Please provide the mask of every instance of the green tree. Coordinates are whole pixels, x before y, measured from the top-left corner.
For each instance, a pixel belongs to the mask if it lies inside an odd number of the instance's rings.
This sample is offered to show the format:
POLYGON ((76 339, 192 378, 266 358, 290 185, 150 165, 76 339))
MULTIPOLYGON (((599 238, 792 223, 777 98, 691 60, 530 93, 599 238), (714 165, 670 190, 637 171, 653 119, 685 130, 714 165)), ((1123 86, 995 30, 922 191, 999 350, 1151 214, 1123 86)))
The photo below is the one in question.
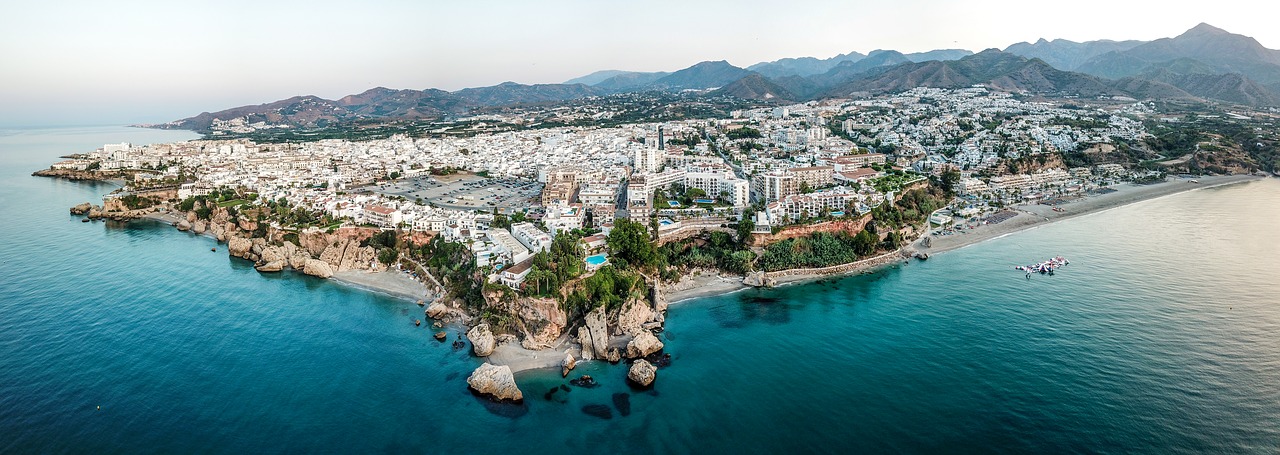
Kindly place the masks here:
POLYGON ((640 267, 655 265, 657 257, 655 245, 649 240, 649 234, 643 224, 624 219, 617 219, 613 229, 607 237, 607 243, 615 256, 624 260, 628 263, 640 267))
POLYGON ((736 227, 736 231, 739 247, 745 246, 749 241, 755 226, 754 218, 755 213, 750 210, 745 210, 736 227))

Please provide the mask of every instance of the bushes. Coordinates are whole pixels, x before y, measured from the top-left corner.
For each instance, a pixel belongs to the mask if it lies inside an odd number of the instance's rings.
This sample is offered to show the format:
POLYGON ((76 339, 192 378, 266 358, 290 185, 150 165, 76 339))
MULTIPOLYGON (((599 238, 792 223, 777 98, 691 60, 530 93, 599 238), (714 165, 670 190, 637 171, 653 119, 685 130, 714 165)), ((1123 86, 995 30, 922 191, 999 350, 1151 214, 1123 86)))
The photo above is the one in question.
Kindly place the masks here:
POLYGON ((774 271, 797 268, 820 268, 852 262, 874 253, 878 243, 878 238, 868 231, 864 230, 857 234, 817 232, 811 236, 784 240, 767 247, 758 262, 759 269, 766 271, 774 271))

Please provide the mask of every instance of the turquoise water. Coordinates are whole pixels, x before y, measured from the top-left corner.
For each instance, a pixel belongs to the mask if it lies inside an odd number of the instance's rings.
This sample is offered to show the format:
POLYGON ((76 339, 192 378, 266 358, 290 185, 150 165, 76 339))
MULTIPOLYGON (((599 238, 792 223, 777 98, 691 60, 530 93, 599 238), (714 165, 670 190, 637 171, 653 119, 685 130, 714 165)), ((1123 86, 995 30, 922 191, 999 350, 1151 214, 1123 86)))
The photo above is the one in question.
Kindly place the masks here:
POLYGON ((585 258, 585 262, 589 265, 594 266, 599 266, 603 264, 606 260, 606 254, 601 253, 601 254, 592 255, 585 258))
POLYGON ((209 251, 215 242, 153 223, 81 223, 65 209, 111 190, 111 186, 28 177, 60 154, 90 150, 106 142, 167 141, 190 137, 182 133, 98 128, 0 133, 0 318, 0 452, 255 453, 297 452, 488 453, 888 452, 1057 453, 1275 453, 1280 447, 1280 252, 1274 232, 1280 221, 1280 180, 1184 193, 1059 223, 873 274, 765 291, 753 291, 675 304, 663 337, 674 362, 660 371, 654 392, 630 392, 624 384, 625 367, 588 362, 576 370, 594 375, 603 386, 544 397, 546 390, 564 383, 557 372, 537 371, 517 375, 528 405, 519 409, 489 409, 465 390, 465 377, 479 362, 411 324, 422 309, 410 303, 294 274, 260 275, 248 263, 209 251), (1011 267, 1059 255, 1073 262, 1055 276, 1026 278, 1011 267), (582 413, 583 405, 610 405, 615 393, 626 393, 632 413, 605 420, 582 413))

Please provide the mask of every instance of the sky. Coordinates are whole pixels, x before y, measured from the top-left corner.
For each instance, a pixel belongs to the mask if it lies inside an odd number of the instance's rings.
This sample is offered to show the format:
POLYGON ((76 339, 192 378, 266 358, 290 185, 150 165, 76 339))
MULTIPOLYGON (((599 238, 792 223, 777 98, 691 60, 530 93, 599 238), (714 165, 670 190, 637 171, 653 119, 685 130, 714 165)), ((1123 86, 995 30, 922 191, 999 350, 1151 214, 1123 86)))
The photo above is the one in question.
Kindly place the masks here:
POLYGON ((725 60, 740 67, 787 57, 829 57, 846 52, 891 49, 909 53, 949 47, 979 51, 1037 39, 1153 39, 1175 36, 1202 22, 1255 38, 1268 48, 1280 48, 1280 28, 1271 24, 1280 8, 1258 0, 1172 1, 1081 0, 1046 2, 1019 0, 767 1, 616 1, 612 0, 324 1, 38 1, 0 0, 0 126, 94 125, 165 122, 212 111, 309 94, 334 99, 375 87, 454 90, 504 82, 557 83, 598 70, 673 71, 707 60, 725 60))

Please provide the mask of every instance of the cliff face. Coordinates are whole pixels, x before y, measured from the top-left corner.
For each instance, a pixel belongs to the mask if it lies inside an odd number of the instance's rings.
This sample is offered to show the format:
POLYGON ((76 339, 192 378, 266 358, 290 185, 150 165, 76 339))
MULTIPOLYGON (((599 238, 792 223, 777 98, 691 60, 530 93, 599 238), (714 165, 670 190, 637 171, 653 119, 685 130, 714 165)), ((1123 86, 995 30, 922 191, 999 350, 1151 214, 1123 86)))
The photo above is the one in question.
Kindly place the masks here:
POLYGON ((806 237, 818 232, 846 232, 850 234, 856 234, 862 231, 867 223, 871 220, 870 214, 851 220, 841 220, 815 224, 790 227, 782 230, 776 234, 767 235, 755 234, 751 242, 753 246, 765 246, 791 238, 806 237))
MULTIPOLYGON (((233 221, 226 208, 219 207, 213 210, 207 223, 208 232, 219 240, 227 242, 230 255, 252 261, 260 272, 273 272, 290 268, 312 275, 326 278, 337 272, 354 270, 375 271, 384 271, 388 266, 377 261, 377 253, 374 248, 360 245, 361 241, 371 235, 367 229, 345 229, 330 233, 317 230, 299 232, 285 231, 272 227, 267 227, 265 237, 253 237, 259 224, 246 218, 233 221), (285 240, 287 234, 296 234, 297 242, 285 240)), ((194 226, 205 221, 198 219, 193 210, 186 215, 194 226)))

